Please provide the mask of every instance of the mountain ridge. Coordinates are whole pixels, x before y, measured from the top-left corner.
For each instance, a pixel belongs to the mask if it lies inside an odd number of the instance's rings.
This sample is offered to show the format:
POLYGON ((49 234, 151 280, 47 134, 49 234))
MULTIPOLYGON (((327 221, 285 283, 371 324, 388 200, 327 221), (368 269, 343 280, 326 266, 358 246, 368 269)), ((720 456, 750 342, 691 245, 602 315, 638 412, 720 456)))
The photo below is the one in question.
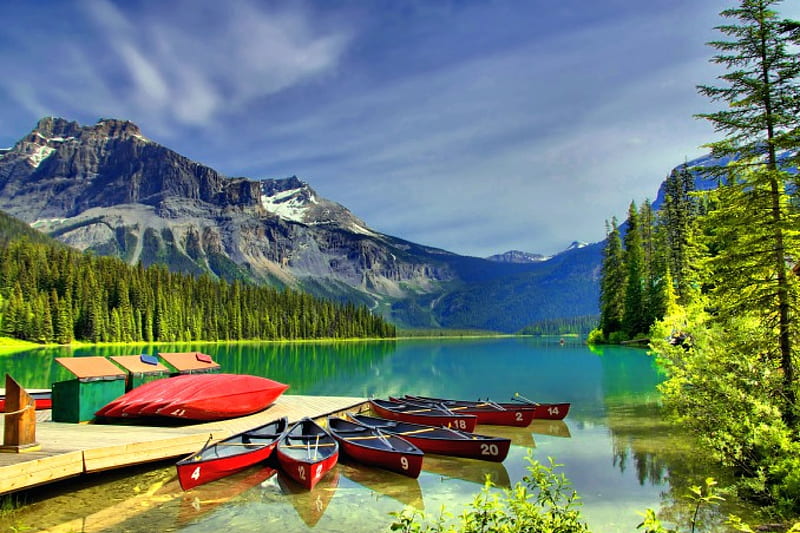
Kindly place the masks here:
MULTIPOLYGON (((510 306, 478 303, 480 293, 502 293, 491 287, 513 284, 536 298, 523 299, 531 309, 551 308, 555 292, 537 283, 552 283, 552 265, 503 263, 465 256, 377 232, 342 205, 319 196, 310 185, 295 176, 279 179, 230 178, 150 140, 130 120, 103 119, 87 127, 61 118, 46 117, 8 151, 0 154, 0 209, 78 249, 120 257, 132 264, 163 263, 172 269, 195 274, 208 273, 216 277, 304 289, 331 298, 368 304, 374 311, 404 327, 462 327, 514 331, 526 325, 521 320, 531 314, 518 303, 510 306)), ((590 269, 572 280, 588 298, 577 314, 596 313, 597 271, 590 269)))

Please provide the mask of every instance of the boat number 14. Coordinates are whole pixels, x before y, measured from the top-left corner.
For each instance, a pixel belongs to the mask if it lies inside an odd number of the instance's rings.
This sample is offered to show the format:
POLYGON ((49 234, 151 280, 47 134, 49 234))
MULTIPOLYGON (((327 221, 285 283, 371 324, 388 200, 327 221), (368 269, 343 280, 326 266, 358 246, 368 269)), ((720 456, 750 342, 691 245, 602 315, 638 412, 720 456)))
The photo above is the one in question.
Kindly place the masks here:
POLYGON ((549 415, 558 415, 559 413, 558 407, 552 406, 553 407, 548 407, 548 411, 549 415))

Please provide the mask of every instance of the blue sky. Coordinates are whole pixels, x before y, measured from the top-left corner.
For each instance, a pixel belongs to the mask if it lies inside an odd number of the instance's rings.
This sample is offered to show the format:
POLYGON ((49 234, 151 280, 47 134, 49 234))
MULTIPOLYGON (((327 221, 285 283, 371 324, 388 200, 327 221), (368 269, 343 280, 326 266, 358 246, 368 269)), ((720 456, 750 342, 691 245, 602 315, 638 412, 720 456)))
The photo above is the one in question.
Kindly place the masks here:
MULTIPOLYGON (((696 84, 713 82, 719 72, 709 61, 721 9, 734 6, 733 0, 357 0, 274 1, 234 0, 119 1, 0 2, 4 28, 0 38, 0 146, 10 146, 31 130, 40 116, 55 115, 90 125, 105 116, 137 122, 145 136, 232 177, 277 178, 298 175, 323 196, 343 204, 377 231, 467 255, 484 256, 512 249, 543 253, 559 252, 575 240, 594 242, 604 238, 604 221, 612 216, 623 218, 629 201, 655 197, 660 182, 674 166, 705 153, 700 145, 718 138, 709 124, 691 115, 712 110, 711 103, 696 93, 696 84)), ((800 18, 800 2, 790 0, 781 6, 783 15, 800 18)))

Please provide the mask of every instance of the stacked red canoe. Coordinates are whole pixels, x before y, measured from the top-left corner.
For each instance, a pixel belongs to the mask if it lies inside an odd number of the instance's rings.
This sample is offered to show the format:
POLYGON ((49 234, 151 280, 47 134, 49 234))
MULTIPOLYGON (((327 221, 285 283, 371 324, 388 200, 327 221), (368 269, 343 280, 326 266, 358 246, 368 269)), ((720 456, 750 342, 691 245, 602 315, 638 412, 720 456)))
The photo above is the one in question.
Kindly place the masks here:
POLYGON ((104 418, 146 417, 154 416, 203 421, 218 420, 248 415, 262 410, 272 404, 289 386, 282 383, 258 376, 233 374, 204 374, 187 374, 153 381, 136 388, 98 410, 94 415, 104 418))

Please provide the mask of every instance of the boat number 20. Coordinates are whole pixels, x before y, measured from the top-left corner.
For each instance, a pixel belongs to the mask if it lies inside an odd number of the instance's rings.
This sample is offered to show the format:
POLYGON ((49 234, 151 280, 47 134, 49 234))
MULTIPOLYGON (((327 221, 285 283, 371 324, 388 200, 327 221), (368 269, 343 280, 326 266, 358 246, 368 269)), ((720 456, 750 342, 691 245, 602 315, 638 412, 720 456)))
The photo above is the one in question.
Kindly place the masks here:
POLYGON ((481 455, 490 456, 497 456, 499 453, 498 447, 496 444, 492 444, 482 443, 481 446, 481 455))

